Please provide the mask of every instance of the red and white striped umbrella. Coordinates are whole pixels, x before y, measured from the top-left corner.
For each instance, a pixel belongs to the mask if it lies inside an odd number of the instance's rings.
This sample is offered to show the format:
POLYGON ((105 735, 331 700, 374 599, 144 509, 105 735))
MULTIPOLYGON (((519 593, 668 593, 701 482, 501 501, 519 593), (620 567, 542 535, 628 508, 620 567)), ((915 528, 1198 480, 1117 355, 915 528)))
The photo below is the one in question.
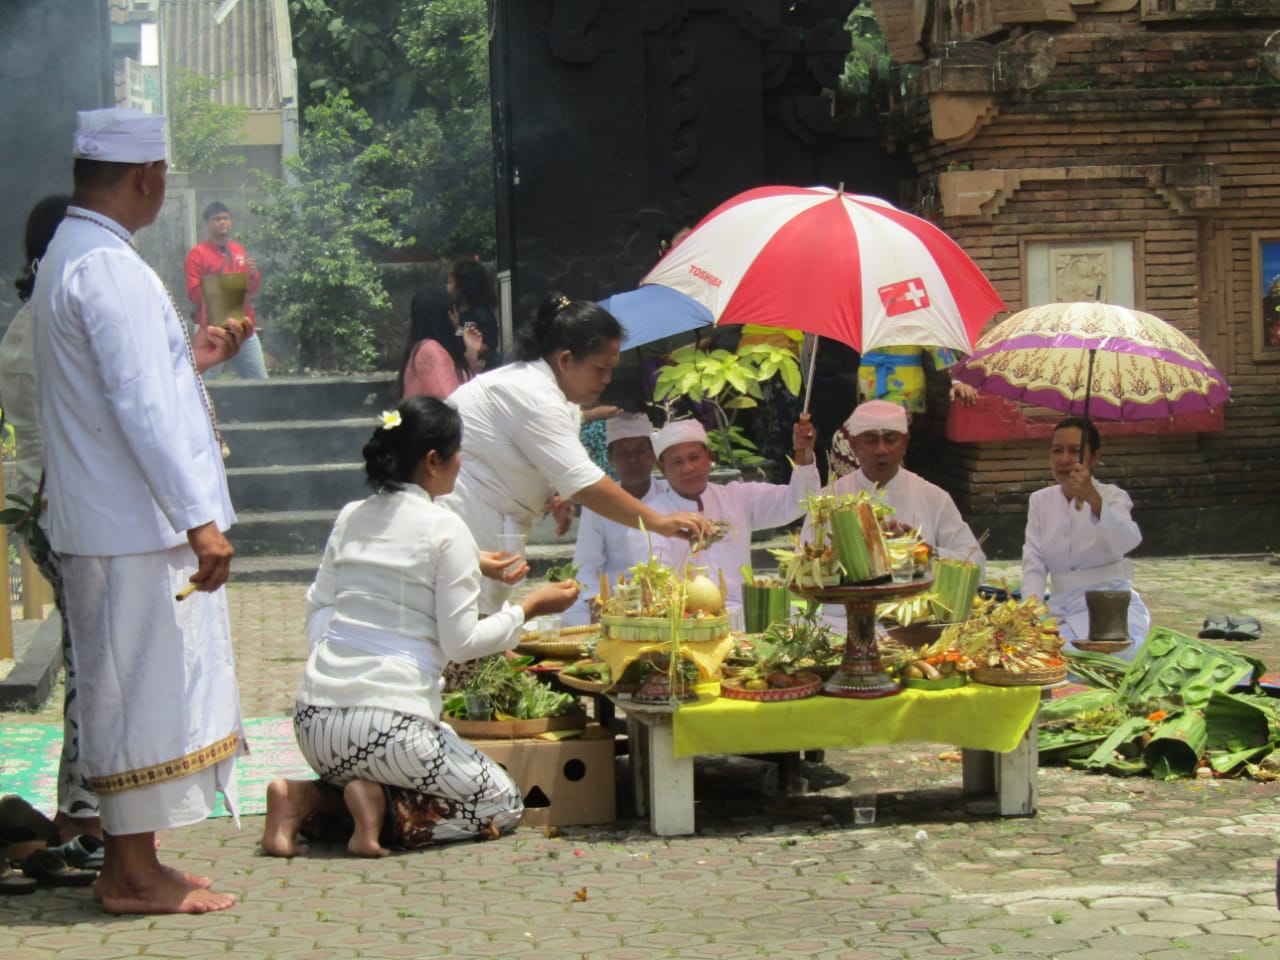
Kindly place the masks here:
POLYGON ((967 354, 987 320, 1006 307, 974 262, 936 226, 881 199, 818 187, 769 186, 743 192, 714 210, 641 281, 671 287, 706 305, 719 324, 757 324, 797 329, 842 341, 864 353, 881 347, 907 345, 949 347, 967 354))

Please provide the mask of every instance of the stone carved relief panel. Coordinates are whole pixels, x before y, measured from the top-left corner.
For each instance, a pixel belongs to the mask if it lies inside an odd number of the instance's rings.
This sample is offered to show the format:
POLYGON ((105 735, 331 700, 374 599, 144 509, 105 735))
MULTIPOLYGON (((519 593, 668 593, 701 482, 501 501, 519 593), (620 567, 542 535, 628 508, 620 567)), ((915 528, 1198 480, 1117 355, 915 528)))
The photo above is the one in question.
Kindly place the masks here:
POLYGON ((1053 301, 1101 300, 1109 301, 1112 290, 1112 250, 1104 245, 1076 248, 1054 248, 1049 251, 1050 263, 1050 289, 1053 301))

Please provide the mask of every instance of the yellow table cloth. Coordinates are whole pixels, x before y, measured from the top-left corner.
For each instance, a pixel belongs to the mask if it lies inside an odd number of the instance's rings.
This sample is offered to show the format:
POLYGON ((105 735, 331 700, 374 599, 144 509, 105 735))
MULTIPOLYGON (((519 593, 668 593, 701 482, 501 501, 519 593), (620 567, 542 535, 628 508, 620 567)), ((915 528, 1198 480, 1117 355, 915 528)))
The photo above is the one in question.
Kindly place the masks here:
MULTIPOLYGON (((665 641, 651 643, 603 638, 595 645, 595 655, 609 665, 611 677, 620 678, 626 666, 643 654, 650 652, 670 652, 670 643, 665 641)), ((700 679, 707 680, 719 677, 721 664, 734 647, 731 635, 719 640, 695 641, 685 641, 680 644, 681 652, 689 656, 698 666, 700 679)), ((713 689, 718 692, 718 682, 713 689)))
POLYGON ((1017 747, 1039 707, 1040 687, 1000 687, 972 683, 960 688, 936 691, 908 689, 897 695, 861 701, 820 695, 796 701, 763 703, 718 697, 718 683, 699 686, 699 701, 684 704, 673 714, 674 750, 677 757, 717 754, 785 752, 829 748, 847 748, 914 741, 945 743, 960 747, 1006 753, 1017 747))

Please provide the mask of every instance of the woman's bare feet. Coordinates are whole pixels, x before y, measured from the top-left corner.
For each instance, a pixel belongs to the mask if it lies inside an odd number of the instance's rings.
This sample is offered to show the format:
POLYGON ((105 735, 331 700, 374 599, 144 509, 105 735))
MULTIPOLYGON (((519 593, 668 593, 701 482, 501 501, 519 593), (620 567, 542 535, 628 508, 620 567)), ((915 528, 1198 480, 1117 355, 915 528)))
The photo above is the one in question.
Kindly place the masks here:
POLYGON ((379 839, 386 812, 386 801, 380 785, 369 781, 355 780, 345 785, 343 795, 346 806, 354 821, 355 829, 348 845, 348 852, 355 856, 368 857, 386 857, 391 851, 381 845, 379 839))
POLYGON ((177 913, 200 914, 228 909, 236 903, 235 895, 215 893, 199 883, 204 878, 193 878, 173 868, 161 864, 156 857, 153 834, 147 833, 118 837, 107 835, 103 868, 94 886, 94 895, 106 912, 114 914, 166 914, 177 913))
POLYGON ((278 779, 271 782, 266 789, 267 813, 261 845, 265 853, 272 856, 292 857, 307 852, 307 845, 296 841, 297 832, 307 817, 332 804, 315 782, 278 779))

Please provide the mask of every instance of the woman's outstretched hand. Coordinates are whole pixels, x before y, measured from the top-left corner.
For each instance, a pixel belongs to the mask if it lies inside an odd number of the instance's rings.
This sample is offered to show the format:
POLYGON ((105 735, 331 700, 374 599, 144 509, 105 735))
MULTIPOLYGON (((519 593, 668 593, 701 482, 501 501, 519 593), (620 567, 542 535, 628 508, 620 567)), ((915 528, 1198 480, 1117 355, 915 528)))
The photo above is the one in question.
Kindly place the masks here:
POLYGON ((525 612, 526 621, 541 615, 561 613, 569 608, 577 600, 580 588, 578 582, 572 579, 546 584, 537 588, 520 603, 525 612))
POLYGON ((652 527, 654 533, 667 537, 688 539, 695 542, 706 539, 712 530, 711 521, 699 513, 684 511, 664 515, 652 527))
POLYGON ((486 577, 510 585, 517 583, 525 577, 529 571, 529 566, 521 556, 504 551, 480 551, 480 566, 482 574, 486 577))

